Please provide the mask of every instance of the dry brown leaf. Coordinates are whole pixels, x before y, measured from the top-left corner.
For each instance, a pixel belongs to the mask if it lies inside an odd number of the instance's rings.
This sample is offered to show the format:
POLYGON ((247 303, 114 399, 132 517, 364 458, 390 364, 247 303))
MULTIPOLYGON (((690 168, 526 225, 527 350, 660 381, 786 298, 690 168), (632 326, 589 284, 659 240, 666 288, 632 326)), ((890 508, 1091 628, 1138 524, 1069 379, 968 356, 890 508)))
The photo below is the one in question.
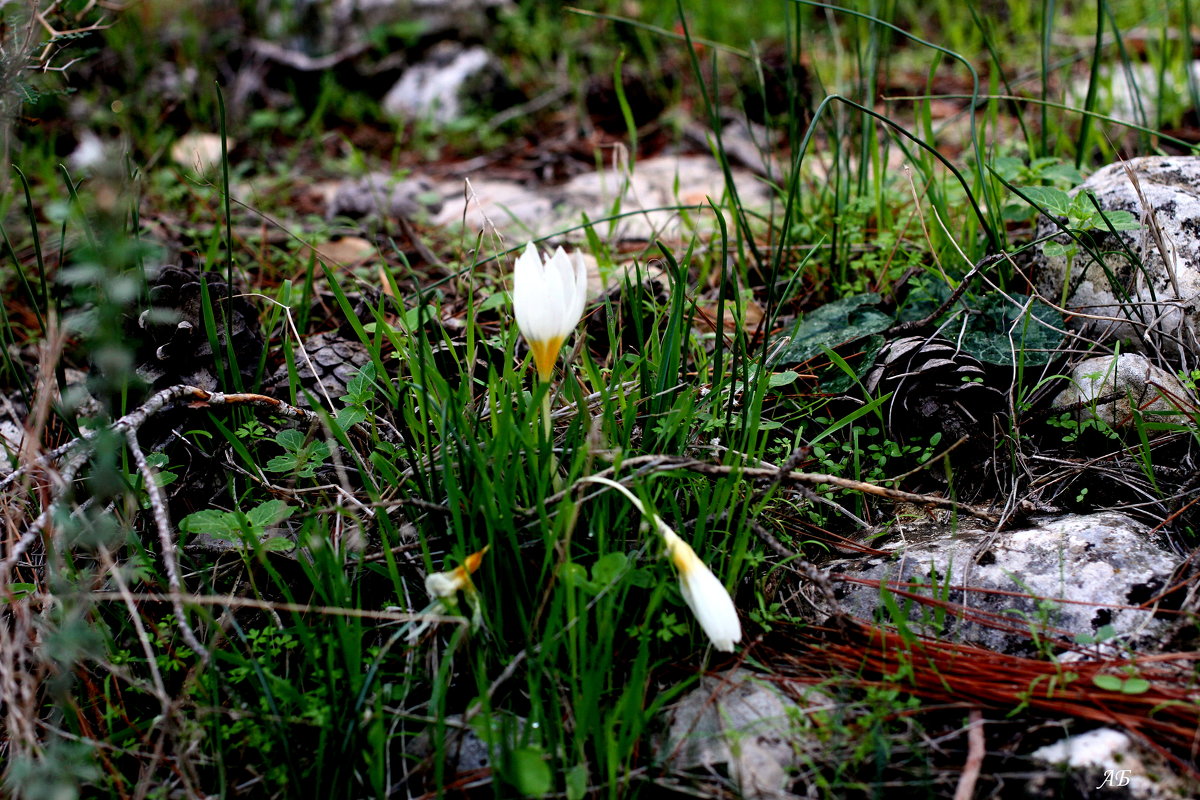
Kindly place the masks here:
MULTIPOLYGON (((764 312, 761 306, 752 299, 745 304, 742 316, 742 329, 748 333, 756 332, 764 317, 764 312)), ((715 331, 718 308, 717 302, 710 302, 697 304, 697 321, 704 330, 715 331)), ((737 326, 735 311, 731 303, 727 302, 724 310, 723 327, 726 332, 733 332, 737 326)))
MULTIPOLYGON (((361 237, 353 236, 345 236, 313 247, 317 258, 328 266, 353 266, 362 263, 376 254, 376 249, 373 243, 361 237)), ((305 259, 308 257, 310 248, 306 247, 300 256, 305 259)))

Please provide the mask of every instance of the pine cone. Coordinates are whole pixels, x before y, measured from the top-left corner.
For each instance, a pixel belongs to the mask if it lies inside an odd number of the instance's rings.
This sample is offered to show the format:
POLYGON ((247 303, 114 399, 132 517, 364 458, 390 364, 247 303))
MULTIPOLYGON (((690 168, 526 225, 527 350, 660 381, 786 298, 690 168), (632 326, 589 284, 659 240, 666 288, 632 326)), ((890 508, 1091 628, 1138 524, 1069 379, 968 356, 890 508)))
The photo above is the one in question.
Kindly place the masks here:
POLYGON ((965 437, 991 434, 993 415, 1004 413, 1007 406, 1005 393, 986 382, 987 374, 978 360, 959 350, 948 339, 913 336, 894 340, 885 345, 864 380, 865 387, 873 394, 892 392, 886 407, 885 421, 890 431, 901 436, 942 433, 951 443, 965 437))
MULTIPOLYGON (((296 354, 296 371, 301 387, 316 396, 321 404, 325 403, 323 391, 333 403, 335 409, 340 407, 339 399, 347 393, 347 382, 371 359, 366 347, 356 340, 345 339, 336 330, 316 334, 304 340, 304 350, 308 356, 306 360, 298 350, 296 354)), ((274 396, 287 399, 289 380, 286 365, 281 365, 269 382, 269 387, 274 396)), ((297 391, 296 403, 303 407, 308 407, 308 401, 303 391, 297 391)))
MULTIPOLYGON (((169 265, 161 268, 150 280, 149 293, 150 307, 136 319, 143 341, 138 353, 138 374, 150 383, 152 391, 182 382, 212 390, 218 386, 212 347, 205 325, 200 281, 202 273, 206 283, 216 325, 215 337, 223 359, 228 357, 227 334, 232 333, 232 351, 246 386, 253 380, 264 345, 258 326, 258 311, 244 296, 229 297, 229 288, 222 276, 215 272, 169 265)), ((235 287, 233 294, 238 295, 240 290, 235 287)))

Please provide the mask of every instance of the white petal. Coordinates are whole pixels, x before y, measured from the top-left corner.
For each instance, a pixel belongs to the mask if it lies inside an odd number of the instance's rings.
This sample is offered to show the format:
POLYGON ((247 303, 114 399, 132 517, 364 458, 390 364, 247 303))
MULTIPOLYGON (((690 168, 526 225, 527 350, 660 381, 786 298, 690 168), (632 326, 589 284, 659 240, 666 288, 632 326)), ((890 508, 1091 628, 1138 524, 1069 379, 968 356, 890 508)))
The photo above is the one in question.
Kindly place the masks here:
POLYGON ((716 649, 725 652, 733 652, 735 643, 742 638, 741 627, 733 601, 723 585, 710 570, 697 560, 696 564, 688 571, 680 573, 681 589, 684 598, 716 649))
POLYGON ((574 327, 576 320, 570 320, 571 300, 573 293, 574 279, 570 261, 560 245, 546 263, 546 270, 549 281, 554 281, 555 327, 555 335, 566 337, 574 327))
POLYGON ((579 323, 587 300, 587 267, 581 252, 575 251, 570 258, 573 274, 572 293, 567 317, 570 321, 570 325, 572 329, 579 323))
POLYGON ((518 327, 528 338, 537 325, 539 315, 545 304, 541 298, 543 286, 541 278, 542 260, 533 242, 529 242, 524 251, 515 261, 512 298, 518 327))
POLYGON ((451 597, 466 584, 463 578, 465 573, 458 569, 428 574, 425 580, 425 588, 430 597, 437 598, 451 597))
POLYGON ((560 267, 559 260, 560 247, 551 259, 544 264, 542 272, 543 300, 538 338, 545 340, 565 336, 570 330, 564 331, 562 321, 566 288, 565 277, 560 267))
POLYGON ((734 643, 741 639, 741 627, 734 604, 724 586, 694 552, 693 548, 667 527, 662 533, 669 557, 678 569, 683 597, 717 650, 732 652, 734 643))

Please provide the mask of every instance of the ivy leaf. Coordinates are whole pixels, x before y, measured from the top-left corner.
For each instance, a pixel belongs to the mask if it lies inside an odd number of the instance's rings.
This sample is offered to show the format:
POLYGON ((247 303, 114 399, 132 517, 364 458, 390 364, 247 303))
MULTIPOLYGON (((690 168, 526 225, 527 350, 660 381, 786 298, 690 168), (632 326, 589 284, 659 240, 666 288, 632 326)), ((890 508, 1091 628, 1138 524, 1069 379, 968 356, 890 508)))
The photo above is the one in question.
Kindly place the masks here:
POLYGON ((1014 366, 1014 347, 1018 358, 1026 365, 1042 365, 1049 362, 1063 341, 1063 334, 1059 332, 1064 324, 1061 314, 1040 300, 1036 300, 1025 310, 1029 297, 1018 293, 1010 293, 1011 300, 998 293, 985 296, 968 323, 968 329, 962 340, 962 350, 984 362, 1004 366, 1014 366))
POLYGON ((823 352, 825 348, 833 349, 842 344, 881 332, 892 323, 892 317, 873 307, 880 301, 879 294, 863 292, 825 305, 811 312, 798 322, 792 333, 792 341, 785 347, 778 360, 782 364, 796 364, 803 363, 823 352))

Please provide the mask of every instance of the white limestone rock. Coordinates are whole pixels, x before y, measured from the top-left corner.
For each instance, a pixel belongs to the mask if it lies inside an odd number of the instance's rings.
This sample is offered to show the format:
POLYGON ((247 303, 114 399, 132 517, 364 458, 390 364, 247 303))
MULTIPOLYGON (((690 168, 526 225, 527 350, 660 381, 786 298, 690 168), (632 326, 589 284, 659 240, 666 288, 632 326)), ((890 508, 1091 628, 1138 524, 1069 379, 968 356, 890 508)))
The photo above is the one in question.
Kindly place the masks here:
MULTIPOLYGON (((676 240, 694 228, 710 234, 718 228, 714 215, 707 203, 709 198, 720 207, 725 193, 725 176, 719 164, 711 157, 666 155, 637 161, 631 174, 620 167, 588 172, 555 187, 527 186, 511 181, 472 178, 469 193, 461 180, 444 182, 439 188, 445 200, 443 211, 433 222, 438 225, 452 226, 462 223, 469 232, 499 233, 516 241, 559 235, 570 241, 585 241, 586 235, 581 227, 585 213, 599 236, 608 242, 631 241, 676 240), (684 212, 675 207, 692 206, 684 212)), ((732 172, 743 206, 763 212, 773 200, 764 183, 747 170, 735 168, 732 172)))
MULTIPOLYGON (((1130 64, 1114 63, 1103 67, 1099 73, 1094 112, 1134 125, 1155 126, 1155 114, 1160 103, 1168 107, 1177 107, 1190 102, 1188 80, 1200 83, 1200 60, 1188 63, 1187 74, 1178 66, 1161 75, 1159 64, 1135 62, 1130 64)), ((1068 104, 1083 109, 1088 93, 1090 76, 1084 76, 1070 84, 1067 95, 1068 104)), ((1122 134, 1122 130, 1114 125, 1110 130, 1105 122, 1097 124, 1105 124, 1113 139, 1122 134)))
POLYGON ((891 622, 876 582, 885 580, 894 591, 912 593, 967 606, 970 611, 996 616, 1014 628, 1010 632, 940 612, 938 608, 894 596, 912 628, 922 634, 971 642, 1014 655, 1035 655, 1037 650, 1032 638, 1024 632, 1035 628, 1043 639, 1093 636, 1110 624, 1117 637, 1101 650, 1107 654, 1113 646, 1152 646, 1166 625, 1149 610, 1132 609, 1165 589, 1180 559, 1142 524, 1122 514, 1109 512, 1035 520, 1031 527, 994 534, 961 520, 959 527, 932 525, 915 530, 898 529, 899 537, 879 547, 890 554, 837 562, 830 569, 850 579, 836 585, 842 607, 853 616, 891 622))
POLYGON ((1097 418, 1114 428, 1126 426, 1133 423, 1133 409, 1139 409, 1147 421, 1184 423, 1190 419, 1183 411, 1196 405, 1192 395, 1173 374, 1156 366, 1138 353, 1124 353, 1117 356, 1101 356, 1083 360, 1070 372, 1071 385, 1056 397, 1054 405, 1061 408, 1072 406, 1080 402, 1087 403, 1077 412, 1080 419, 1097 418), (1094 401, 1115 393, 1119 395, 1115 400, 1099 404, 1094 401))
MULTIPOLYGON (((1138 348, 1138 331, 1146 331, 1189 346, 1200 331, 1200 157, 1154 157, 1135 158, 1126 163, 1136 176, 1146 203, 1145 207, 1122 163, 1103 167, 1074 191, 1091 191, 1102 211, 1129 211, 1141 222, 1139 229, 1112 234, 1106 231, 1090 231, 1097 252, 1101 253, 1119 288, 1115 292, 1103 267, 1081 250, 1069 266, 1065 256, 1037 254, 1034 265, 1040 291, 1057 303, 1067 283, 1067 306, 1085 314, 1116 318, 1111 321, 1075 318, 1072 323, 1101 338, 1121 338, 1138 348), (1137 255, 1145 269, 1137 269, 1123 253, 1125 247, 1137 255), (1152 234, 1151 213, 1162 233, 1162 248, 1152 234)), ((1038 238, 1053 235, 1059 229, 1044 218, 1038 226, 1038 238)), ((1055 240, 1064 243, 1071 241, 1062 233, 1055 240)))
MULTIPOLYGON (((702 677, 699 685, 667 711, 668 732, 657 748, 668 769, 676 773, 695 772, 701 775, 715 775, 715 768, 724 768, 740 796, 747 798, 785 800, 795 796, 789 790, 791 774, 802 766, 805 747, 817 741, 809 711, 762 676, 743 669, 702 677)), ((805 695, 817 707, 828 705, 829 699, 809 686, 805 695)))
POLYGON ((1110 796, 1128 798, 1132 800, 1164 800, 1195 795, 1196 786, 1163 761, 1162 757, 1135 742, 1127 733, 1112 728, 1102 727, 1063 739, 1035 750, 1030 756, 1033 760, 1052 768, 1054 772, 1036 776, 1026 785, 1026 797, 1061 797, 1065 773, 1076 778, 1071 784, 1096 791, 1098 797, 1110 796))
POLYGON ((435 45, 422 61, 409 67, 383 99, 382 105, 385 112, 395 118, 411 121, 426 121, 445 126, 460 120, 473 105, 480 104, 503 79, 499 61, 485 48, 478 45, 466 47, 452 40, 435 45))

